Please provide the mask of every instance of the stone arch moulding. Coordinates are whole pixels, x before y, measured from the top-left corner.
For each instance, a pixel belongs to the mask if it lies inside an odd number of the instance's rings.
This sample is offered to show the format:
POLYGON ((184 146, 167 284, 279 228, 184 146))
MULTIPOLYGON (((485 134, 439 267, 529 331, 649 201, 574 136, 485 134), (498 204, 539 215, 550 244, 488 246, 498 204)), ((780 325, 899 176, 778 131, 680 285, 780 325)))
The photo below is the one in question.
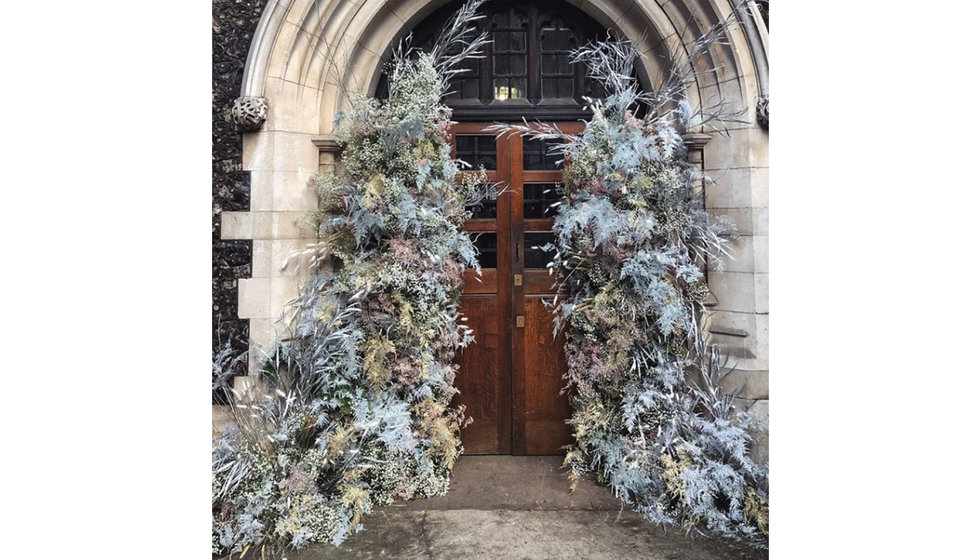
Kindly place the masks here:
MULTIPOLYGON (((241 90, 242 97, 263 97, 281 102, 284 93, 294 93, 297 88, 321 93, 316 106, 305 104, 306 117, 319 122, 319 134, 328 134, 332 128, 333 115, 343 106, 345 92, 370 92, 376 84, 393 41, 403 36, 428 14, 446 4, 449 0, 270 0, 258 24, 247 59, 241 90)), ((675 47, 679 40, 690 40, 709 24, 730 15, 735 0, 687 0, 667 1, 661 6, 656 0, 569 0, 569 4, 578 7, 608 28, 615 30, 636 43, 644 54, 640 70, 641 78, 647 81, 658 72, 658 56, 675 47)), ((730 46, 716 48, 712 62, 723 67, 717 74, 704 78, 691 95, 704 101, 720 95, 753 108, 759 98, 768 95, 768 37, 754 4, 750 9, 752 15, 729 35, 730 46)), ((275 123, 270 113, 270 125, 275 128, 285 123, 275 123)))
MULTIPOLYGON (((275 324, 287 301, 297 293, 301 279, 295 271, 304 267, 282 267, 288 257, 306 244, 309 233, 296 228, 296 220, 315 207, 315 198, 305 184, 314 171, 330 166, 337 148, 331 137, 334 117, 350 92, 373 93, 392 43, 449 0, 270 0, 261 18, 248 55, 241 91, 243 97, 265 98, 269 114, 259 130, 243 133, 243 169, 252 172, 250 212, 227 212, 222 215, 222 238, 253 240, 253 277, 239 281, 239 317, 249 320, 253 347, 268 349, 275 338, 275 324)), ((749 18, 730 30, 727 43, 712 50, 710 63, 721 70, 703 76, 687 94, 693 105, 707 104, 721 97, 747 108, 746 123, 734 125, 726 136, 715 135, 704 151, 702 165, 718 182, 706 198, 708 207, 732 215, 743 236, 736 247, 734 263, 723 272, 710 272, 709 283, 718 288, 713 331, 716 341, 738 359, 739 375, 751 400, 768 399, 768 133, 754 123, 753 112, 759 99, 768 95, 768 33, 754 4, 749 18)), ((659 56, 696 36, 710 24, 728 16, 737 0, 571 0, 570 4, 634 42, 643 54, 639 70, 641 81, 657 75, 659 56)))

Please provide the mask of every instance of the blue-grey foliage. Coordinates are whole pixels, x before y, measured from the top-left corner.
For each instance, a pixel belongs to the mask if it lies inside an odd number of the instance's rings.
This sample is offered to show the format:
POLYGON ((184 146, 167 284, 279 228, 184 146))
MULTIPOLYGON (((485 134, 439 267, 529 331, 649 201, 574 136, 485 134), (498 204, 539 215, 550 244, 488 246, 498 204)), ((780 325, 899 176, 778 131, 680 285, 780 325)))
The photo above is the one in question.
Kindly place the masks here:
MULTIPOLYGON (((461 57, 445 47, 465 41, 479 49, 486 37, 473 38, 469 26, 479 2, 468 2, 437 43, 434 55, 398 49, 392 66, 390 96, 385 102, 360 97, 338 122, 344 172, 335 175, 319 174, 310 181, 320 201, 309 221, 318 238, 303 255, 311 264, 310 276, 284 318, 284 333, 263 361, 256 386, 237 392, 233 405, 234 425, 213 441, 213 552, 240 552, 255 546, 265 551, 320 542, 338 545, 359 528, 362 516, 394 500, 446 493, 451 470, 462 449, 459 438, 464 411, 449 406, 455 391, 453 353, 473 340, 470 331, 459 320, 458 306, 464 267, 478 267, 473 241, 462 231, 467 205, 489 195, 480 174, 458 183, 459 170, 448 145, 449 110, 439 102, 452 67, 461 57)), ((229 372, 230 354, 221 353, 215 370, 229 372)))
MULTIPOLYGON (((565 457, 573 479, 588 476, 609 485, 614 494, 654 521, 710 530, 728 536, 757 536, 768 533, 768 467, 752 461, 751 419, 734 407, 734 398, 723 391, 717 350, 707 345, 701 327, 705 317, 704 298, 709 294, 704 271, 708 265, 721 266, 736 233, 730 219, 711 215, 703 207, 702 188, 711 181, 689 161, 681 133, 697 121, 701 126, 724 119, 723 104, 696 110, 682 97, 695 76, 692 66, 675 61, 653 92, 642 92, 631 71, 638 55, 628 42, 610 40, 586 45, 573 53, 573 60, 585 64, 591 77, 602 82, 609 96, 592 102, 593 116, 582 133, 571 135, 545 124, 497 127, 501 134, 517 132, 542 139, 561 139, 564 158, 564 191, 554 223, 555 257, 550 266, 558 281, 569 285, 569 298, 555 304, 556 330, 566 325, 567 377, 574 411, 571 421, 575 441, 565 457)), ((712 27, 686 51, 693 61, 724 36, 731 19, 712 27)))

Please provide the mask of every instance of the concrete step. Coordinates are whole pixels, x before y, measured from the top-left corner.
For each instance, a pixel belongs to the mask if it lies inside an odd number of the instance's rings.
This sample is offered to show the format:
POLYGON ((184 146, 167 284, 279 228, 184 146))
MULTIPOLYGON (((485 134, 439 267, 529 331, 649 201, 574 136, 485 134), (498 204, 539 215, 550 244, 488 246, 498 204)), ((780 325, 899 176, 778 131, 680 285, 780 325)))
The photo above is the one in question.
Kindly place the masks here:
POLYGON ((395 503, 363 517, 363 531, 352 536, 338 549, 330 545, 318 545, 274 557, 295 560, 374 559, 485 560, 622 560, 626 559, 673 560, 760 560, 769 557, 766 550, 716 537, 708 537, 656 525, 629 509, 623 510, 619 501, 606 488, 586 480, 581 481, 574 493, 569 492, 569 480, 560 467, 563 459, 559 456, 463 456, 458 460, 448 495, 429 499, 395 503))
MULTIPOLYGON (((571 493, 567 473, 561 470, 562 456, 517 456, 495 455, 469 456, 465 455, 458 460, 454 471, 449 492, 444 496, 410 502, 399 505, 413 511, 466 509, 471 510, 568 510, 581 509, 610 511, 622 509, 619 501, 607 489, 587 480, 580 481, 575 492, 571 493)), ((400 507, 396 503, 390 507, 400 507)))
POLYGON ((352 536, 339 549, 329 545, 319 545, 287 554, 288 560, 380 559, 384 558, 440 560, 581 560, 585 559, 604 560, 645 559, 654 560, 760 560, 768 557, 767 551, 732 542, 695 535, 687 536, 681 531, 669 529, 665 531, 634 512, 571 510, 532 511, 522 510, 476 510, 468 509, 413 511, 405 509, 385 508, 365 518, 363 531, 352 536))

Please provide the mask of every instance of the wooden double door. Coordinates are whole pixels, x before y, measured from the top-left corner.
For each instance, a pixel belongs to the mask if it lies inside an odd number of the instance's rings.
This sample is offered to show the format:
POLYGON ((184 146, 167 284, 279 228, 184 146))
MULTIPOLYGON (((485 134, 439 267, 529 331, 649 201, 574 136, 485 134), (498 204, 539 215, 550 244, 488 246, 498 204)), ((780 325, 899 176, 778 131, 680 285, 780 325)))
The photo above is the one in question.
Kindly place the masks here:
MULTIPOLYGON (((486 124, 464 123, 453 126, 454 153, 457 158, 487 170, 488 181, 498 183, 503 191, 495 200, 471 208, 473 216, 465 225, 480 250, 482 277, 477 277, 475 270, 466 270, 461 310, 477 340, 457 355, 460 370, 455 381, 460 391, 458 399, 473 422, 461 433, 466 454, 552 455, 562 453, 561 447, 573 441, 566 421, 572 414, 567 395, 560 394, 566 369, 563 334, 553 335, 553 315, 546 303, 562 298, 546 268, 552 256, 538 248, 552 240, 553 205, 561 195, 562 171, 556 164, 562 157, 550 154, 547 145, 515 134, 498 138, 485 131, 486 124)), ((582 130, 581 122, 561 125, 568 133, 582 130)))

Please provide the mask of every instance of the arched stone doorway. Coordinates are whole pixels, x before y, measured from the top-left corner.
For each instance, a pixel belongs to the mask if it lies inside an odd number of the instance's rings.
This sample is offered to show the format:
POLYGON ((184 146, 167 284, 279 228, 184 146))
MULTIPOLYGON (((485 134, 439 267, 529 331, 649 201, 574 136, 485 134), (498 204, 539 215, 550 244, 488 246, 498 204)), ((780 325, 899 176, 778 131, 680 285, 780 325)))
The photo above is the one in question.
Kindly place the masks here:
MULTIPOLYGON (((473 423, 462 433, 467 454, 560 454, 562 446, 572 443, 570 427, 565 422, 571 415, 568 399, 560 396, 565 371, 564 336, 553 337, 550 310, 542 301, 563 297, 545 268, 550 257, 536 248, 552 240, 552 204, 560 197, 562 174, 546 145, 516 136, 498 138, 486 128, 494 122, 549 120, 570 131, 582 129, 581 120, 589 118, 586 96, 598 96, 598 87, 586 77, 583 66, 569 61, 570 50, 605 36, 605 29, 584 12, 557 0, 515 1, 495 0, 480 7, 484 18, 474 23, 478 31, 486 33, 491 42, 481 53, 482 58, 467 61, 468 72, 456 76, 446 102, 453 110, 455 156, 475 167, 485 166, 489 181, 501 184, 502 195, 474 209, 474 217, 464 225, 481 249, 482 279, 469 270, 460 307, 477 340, 456 359, 461 367, 455 382, 460 391, 459 397, 473 423)), ((457 6, 450 4, 434 12, 412 30, 413 44, 426 50, 457 6)), ((381 79, 378 96, 385 96, 386 82, 381 79)))
MULTIPOLYGON (((297 293, 305 267, 282 266, 291 254, 306 244, 311 234, 296 227, 296 220, 315 207, 315 199, 306 182, 317 169, 330 170, 338 147, 332 135, 334 116, 352 93, 370 94, 377 89, 392 41, 403 36, 450 3, 443 0, 269 0, 253 40, 242 86, 242 98, 260 100, 267 109, 267 118, 243 136, 243 169, 251 173, 251 211, 222 214, 222 239, 253 239, 252 278, 239 281, 239 317, 249 320, 253 348, 269 348, 275 337, 275 326, 286 302, 297 293)), ((718 180, 707 199, 708 207, 733 216, 742 235, 732 265, 709 274, 709 282, 718 300, 713 321, 715 341, 739 361, 734 378, 747 387, 745 406, 767 410, 768 396, 768 135, 756 123, 749 122, 732 127, 727 136, 699 130, 714 137, 703 155, 703 166, 718 180)), ((634 42, 644 54, 637 69, 641 82, 648 85, 657 77, 662 56, 733 11, 730 0, 681 0, 661 4, 652 0, 574 0, 557 4, 580 10, 603 28, 613 29, 634 42)), ((768 88, 767 34, 757 9, 752 16, 730 31, 727 43, 713 50, 710 63, 722 69, 702 76, 687 94, 692 105, 708 104, 720 98, 749 108, 749 115, 768 88)), ((507 83, 507 99, 521 98, 510 93, 521 84, 507 83)), ((560 114, 541 117, 557 121, 560 114)), ((514 78, 520 72, 509 72, 507 78, 514 78)), ((567 78, 556 71, 555 80, 567 78)))

